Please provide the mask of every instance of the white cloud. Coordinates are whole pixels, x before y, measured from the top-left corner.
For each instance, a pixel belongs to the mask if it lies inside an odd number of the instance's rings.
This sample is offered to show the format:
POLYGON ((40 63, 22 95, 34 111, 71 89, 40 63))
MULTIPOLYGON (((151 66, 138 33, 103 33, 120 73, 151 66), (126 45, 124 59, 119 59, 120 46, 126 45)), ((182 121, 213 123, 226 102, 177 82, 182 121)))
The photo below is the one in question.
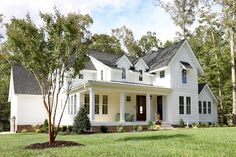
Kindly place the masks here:
MULTIPOLYGON (((81 11, 79 12, 89 14, 94 18, 94 23, 91 28, 92 33, 110 33, 112 28, 120 27, 126 25, 133 30, 136 38, 138 38, 144 34, 148 31, 152 31, 156 32, 159 38, 164 41, 168 39, 172 39, 176 30, 176 28, 171 21, 170 18, 164 11, 157 7, 154 7, 153 0, 1 0, 0 5, 0 13, 4 13, 4 22, 8 22, 11 17, 14 16, 18 18, 23 18, 29 12, 33 20, 38 24, 41 22, 38 15, 39 11, 46 12, 52 12, 55 5, 63 14, 70 12, 81 11)), ((1 30, 0 29, 0 33, 5 31, 1 30)))

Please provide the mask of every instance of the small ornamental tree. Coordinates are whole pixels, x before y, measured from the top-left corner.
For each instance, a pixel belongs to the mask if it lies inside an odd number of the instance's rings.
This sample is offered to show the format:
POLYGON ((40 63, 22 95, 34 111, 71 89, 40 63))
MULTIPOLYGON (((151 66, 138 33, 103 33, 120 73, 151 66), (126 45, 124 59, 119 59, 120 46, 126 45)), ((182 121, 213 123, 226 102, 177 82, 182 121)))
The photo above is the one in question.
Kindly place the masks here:
POLYGON ((89 118, 88 118, 86 109, 83 107, 81 107, 79 111, 75 117, 73 127, 74 131, 78 133, 82 133, 86 131, 87 130, 89 130, 91 126, 89 118))
POLYGON ((90 36, 90 34, 87 28, 92 22, 90 15, 82 15, 78 13, 70 13, 64 17, 55 7, 54 14, 50 13, 40 13, 40 17, 43 22, 43 25, 38 26, 32 21, 29 14, 27 15, 25 19, 17 19, 14 16, 6 26, 7 40, 8 50, 13 53, 18 57, 22 65, 28 69, 35 77, 41 90, 43 104, 48 115, 48 125, 49 145, 52 145, 56 138, 58 130, 68 100, 70 89, 71 91, 72 80, 79 72, 83 68, 86 61, 86 46, 90 36), (62 91, 66 94, 63 104, 62 112, 58 113, 58 102, 59 96, 62 91), (59 118, 58 122, 56 122, 56 118, 57 114, 59 118), (71 56, 74 57, 72 62, 71 56))

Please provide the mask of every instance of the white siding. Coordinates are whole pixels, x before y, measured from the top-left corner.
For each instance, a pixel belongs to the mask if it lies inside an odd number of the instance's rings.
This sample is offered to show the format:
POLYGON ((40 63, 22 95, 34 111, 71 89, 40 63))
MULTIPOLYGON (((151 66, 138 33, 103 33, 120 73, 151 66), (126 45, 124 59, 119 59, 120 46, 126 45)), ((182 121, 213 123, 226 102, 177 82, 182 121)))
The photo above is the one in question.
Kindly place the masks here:
MULTIPOLYGON (((203 114, 203 111, 202 114, 199 114, 199 121, 202 122, 207 122, 216 123, 218 121, 217 112, 217 105, 208 88, 206 87, 204 87, 199 96, 199 101, 202 101, 202 107, 203 105, 203 101, 206 101, 207 103, 207 114, 203 114), (211 114, 208 114, 208 102, 211 102, 212 109, 211 110, 211 114)), ((202 108, 203 110, 203 107, 202 108)))

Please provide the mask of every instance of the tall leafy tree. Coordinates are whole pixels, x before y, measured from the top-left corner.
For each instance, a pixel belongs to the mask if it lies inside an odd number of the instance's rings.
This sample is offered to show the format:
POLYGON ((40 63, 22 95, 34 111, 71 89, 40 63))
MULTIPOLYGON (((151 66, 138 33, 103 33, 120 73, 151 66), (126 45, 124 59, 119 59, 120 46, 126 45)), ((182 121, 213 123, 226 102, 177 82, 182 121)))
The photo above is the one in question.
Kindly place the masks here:
POLYGON ((233 119, 233 123, 236 124, 236 80, 235 55, 235 47, 236 29, 236 18, 235 20, 236 12, 236 4, 235 0, 218 0, 218 3, 221 4, 222 8, 223 18, 222 22, 228 34, 227 40, 228 39, 230 47, 231 61, 231 71, 232 89, 232 109, 233 119))
POLYGON ((89 15, 82 15, 78 13, 70 13, 66 15, 62 15, 55 7, 54 13, 40 13, 40 17, 44 23, 39 27, 31 20, 29 13, 25 19, 12 18, 6 26, 8 50, 15 53, 20 59, 22 65, 26 67, 35 77, 40 87, 42 96, 42 101, 48 116, 48 125, 49 145, 53 144, 57 136, 58 129, 67 103, 72 80, 79 72, 83 67, 86 61, 86 57, 85 50, 87 47, 85 43, 87 43, 90 36, 89 32, 87 29, 93 21, 89 15), (65 99, 62 112, 58 114, 58 103, 59 95, 63 90, 66 94, 66 99, 65 99), (59 123, 56 122, 56 118, 57 114, 59 118, 59 123), (74 59, 70 58, 74 55, 74 59))
POLYGON ((192 25, 195 19, 195 15, 199 0, 175 0, 172 2, 167 2, 163 0, 157 0, 157 5, 158 5, 165 9, 171 16, 175 24, 181 28, 181 32, 178 32, 178 36, 186 38, 190 35, 190 31, 188 27, 192 25))
POLYGON ((121 49, 121 45, 118 39, 114 36, 110 36, 106 34, 94 34, 91 39, 89 46, 90 49, 94 49, 105 52, 118 54, 122 54, 123 52, 122 47, 121 49))
POLYGON ((152 52, 150 51, 155 51, 159 49, 160 47, 161 49, 162 44, 161 42, 158 38, 155 32, 151 32, 149 31, 144 35, 142 36, 138 42, 139 47, 141 48, 142 52, 141 56, 144 56, 146 54, 152 52))
POLYGON ((137 41, 135 39, 133 35, 133 34, 132 30, 128 29, 126 26, 122 26, 121 28, 112 29, 112 35, 116 37, 116 38, 120 40, 121 44, 126 48, 128 54, 130 55, 137 56, 141 56, 142 52, 142 50, 139 46, 137 41))

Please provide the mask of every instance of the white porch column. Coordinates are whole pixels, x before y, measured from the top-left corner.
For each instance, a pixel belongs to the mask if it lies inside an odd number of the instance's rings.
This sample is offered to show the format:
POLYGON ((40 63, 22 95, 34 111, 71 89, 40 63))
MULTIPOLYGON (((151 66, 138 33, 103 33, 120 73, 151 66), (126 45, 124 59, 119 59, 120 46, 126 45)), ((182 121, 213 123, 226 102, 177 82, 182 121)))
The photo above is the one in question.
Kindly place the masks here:
POLYGON ((146 94, 146 121, 147 121, 151 120, 151 113, 150 100, 150 94, 146 94))
POLYGON ((90 112, 89 117, 91 122, 95 120, 95 93, 94 89, 90 88, 89 91, 89 101, 90 99, 89 103, 90 102, 89 106, 90 108, 90 112))
POLYGON ((77 114, 79 112, 81 105, 81 96, 79 95, 81 95, 80 91, 77 95, 77 101, 76 99, 77 103, 77 110, 76 108, 77 114))
POLYGON ((124 94, 125 96, 124 92, 121 92, 120 95, 120 122, 124 122, 125 120, 124 106, 124 94))

